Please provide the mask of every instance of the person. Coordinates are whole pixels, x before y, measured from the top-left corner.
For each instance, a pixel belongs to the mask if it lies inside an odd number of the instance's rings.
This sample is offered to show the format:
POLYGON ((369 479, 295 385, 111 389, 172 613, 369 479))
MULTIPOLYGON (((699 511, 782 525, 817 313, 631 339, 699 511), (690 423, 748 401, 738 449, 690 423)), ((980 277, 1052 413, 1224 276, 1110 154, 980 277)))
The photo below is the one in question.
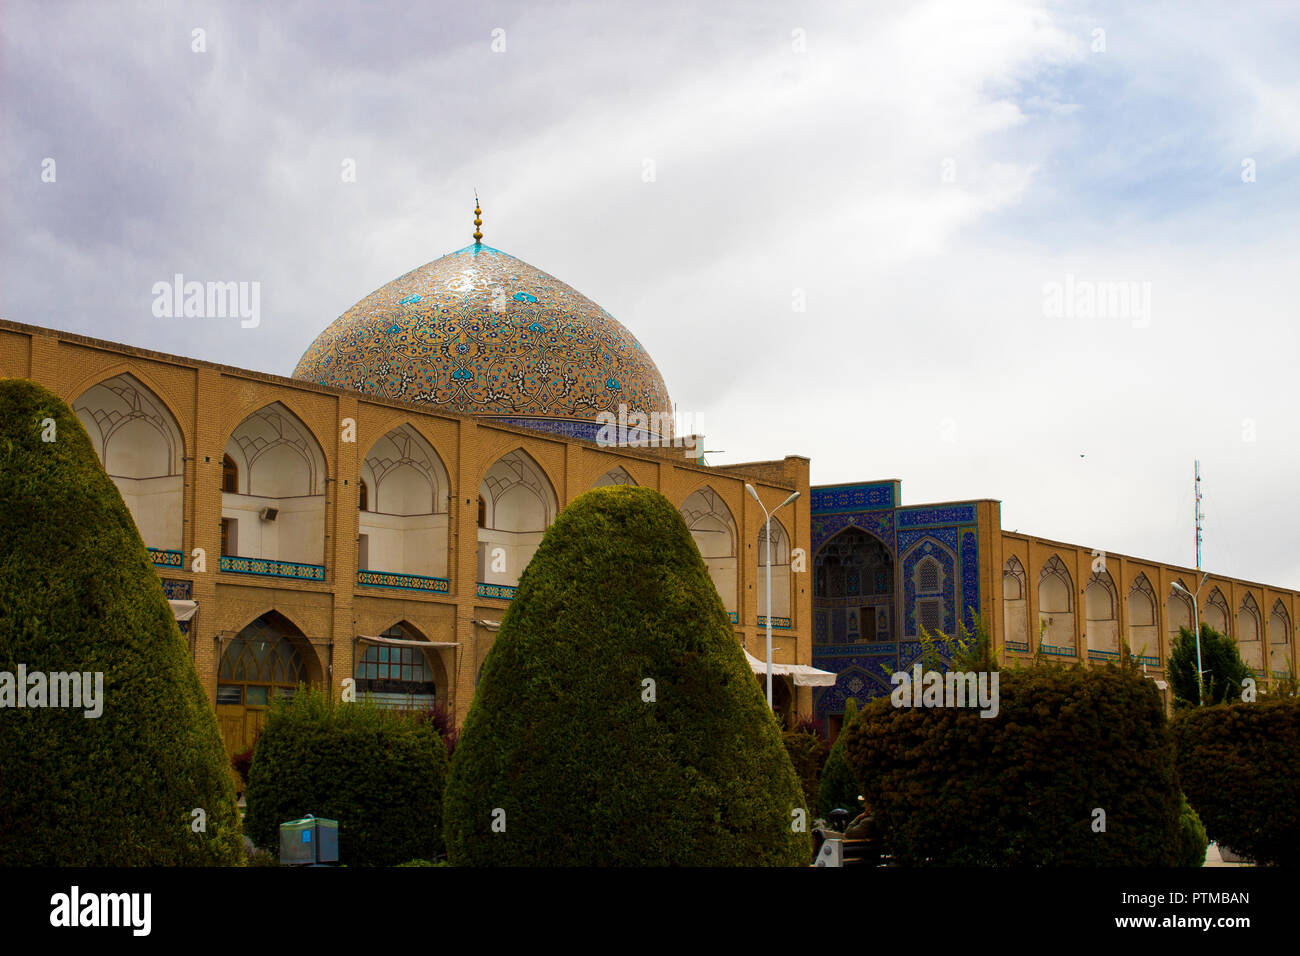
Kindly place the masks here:
POLYGON ((844 839, 849 840, 863 840, 878 843, 880 838, 879 827, 864 797, 860 794, 858 799, 862 806, 862 813, 851 822, 844 832, 844 839))

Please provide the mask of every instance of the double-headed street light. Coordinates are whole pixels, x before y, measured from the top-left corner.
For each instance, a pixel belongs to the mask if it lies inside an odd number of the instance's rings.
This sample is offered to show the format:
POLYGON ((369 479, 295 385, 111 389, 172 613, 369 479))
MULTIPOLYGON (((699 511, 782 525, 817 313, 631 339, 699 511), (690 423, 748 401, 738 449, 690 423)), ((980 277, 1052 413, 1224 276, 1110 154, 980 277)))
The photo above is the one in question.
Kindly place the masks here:
POLYGON ((769 513, 751 484, 746 483, 745 487, 750 496, 757 502, 764 511, 766 526, 766 590, 767 594, 766 607, 766 668, 766 693, 769 710, 773 704, 773 676, 772 611, 771 607, 772 593, 771 571, 772 565, 771 538, 771 516, 776 512, 799 497, 800 492, 794 492, 769 513))
POLYGON ((1178 582, 1172 582, 1172 587, 1192 599, 1194 618, 1194 624, 1197 654, 1198 706, 1203 705, 1204 701, 1203 672, 1202 668, 1201 647, 1199 625, 1199 593, 1208 577, 1208 572, 1202 575, 1195 596, 1178 582))

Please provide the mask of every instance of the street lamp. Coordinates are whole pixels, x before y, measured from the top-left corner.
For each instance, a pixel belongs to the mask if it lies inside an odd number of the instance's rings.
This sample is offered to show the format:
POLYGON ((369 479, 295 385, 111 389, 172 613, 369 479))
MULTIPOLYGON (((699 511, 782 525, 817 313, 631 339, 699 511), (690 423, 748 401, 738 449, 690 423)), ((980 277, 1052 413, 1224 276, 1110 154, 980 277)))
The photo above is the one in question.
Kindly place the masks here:
POLYGON ((745 487, 750 496, 757 502, 764 511, 766 528, 766 665, 766 693, 769 710, 773 705, 772 637, 771 582, 771 518, 774 513, 799 497, 800 492, 794 492, 769 513, 751 484, 746 483, 745 487))
POLYGON ((1204 694, 1200 636, 1199 627, 1199 593, 1208 577, 1208 571, 1200 579, 1195 596, 1178 582, 1172 582, 1172 587, 1192 599, 1194 618, 1194 624, 1197 652, 1198 706, 1202 706, 1204 702, 1204 694))

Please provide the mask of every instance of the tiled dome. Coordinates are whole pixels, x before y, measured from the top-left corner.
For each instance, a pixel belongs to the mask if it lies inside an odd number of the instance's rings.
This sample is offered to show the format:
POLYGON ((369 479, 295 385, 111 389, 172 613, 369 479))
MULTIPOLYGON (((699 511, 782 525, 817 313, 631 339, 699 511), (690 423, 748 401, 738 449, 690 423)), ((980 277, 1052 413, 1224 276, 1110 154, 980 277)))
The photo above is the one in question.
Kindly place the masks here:
POLYGON ((293 377, 315 383, 509 421, 583 437, 594 438, 596 414, 626 405, 629 413, 671 411, 666 385, 653 361, 627 329, 594 302, 548 274, 499 250, 477 243, 410 271, 364 298, 324 330, 302 356, 293 377))

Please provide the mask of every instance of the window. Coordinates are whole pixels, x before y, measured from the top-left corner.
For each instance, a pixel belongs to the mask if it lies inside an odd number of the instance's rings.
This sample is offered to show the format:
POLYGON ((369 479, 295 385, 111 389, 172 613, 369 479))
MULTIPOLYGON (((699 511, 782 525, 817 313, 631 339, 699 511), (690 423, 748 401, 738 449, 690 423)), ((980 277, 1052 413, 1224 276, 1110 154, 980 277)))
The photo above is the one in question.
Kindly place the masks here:
POLYGON ((258 707, 267 706, 272 696, 290 695, 297 683, 307 681, 307 674, 301 659, 281 628, 264 616, 246 627, 227 646, 220 661, 218 673, 217 704, 241 704, 258 707))
MULTIPOLYGON (((356 668, 357 689, 367 698, 387 707, 403 708, 432 706, 437 698, 433 672, 423 649, 407 646, 368 645, 356 668)), ((380 636, 400 640, 420 640, 399 624, 387 630, 380 636)))
POLYGON ((237 519, 222 518, 220 523, 221 535, 221 555, 237 555, 237 519))
POLYGON ((921 627, 931 635, 941 630, 941 606, 938 600, 931 599, 918 602, 918 619, 921 627))
POLYGON ((232 458, 228 455, 224 455, 222 465, 222 482, 221 487, 223 492, 237 493, 238 489, 238 470, 236 465, 232 458))
POLYGON ((478 528, 486 528, 486 503, 484 497, 480 495, 478 498, 478 528))
POLYGON ((925 593, 931 593, 939 591, 939 568, 938 563, 931 559, 925 559, 919 564, 919 574, 918 591, 925 593))
POLYGON ((363 479, 360 483, 359 494, 359 511, 368 511, 368 485, 363 479))

